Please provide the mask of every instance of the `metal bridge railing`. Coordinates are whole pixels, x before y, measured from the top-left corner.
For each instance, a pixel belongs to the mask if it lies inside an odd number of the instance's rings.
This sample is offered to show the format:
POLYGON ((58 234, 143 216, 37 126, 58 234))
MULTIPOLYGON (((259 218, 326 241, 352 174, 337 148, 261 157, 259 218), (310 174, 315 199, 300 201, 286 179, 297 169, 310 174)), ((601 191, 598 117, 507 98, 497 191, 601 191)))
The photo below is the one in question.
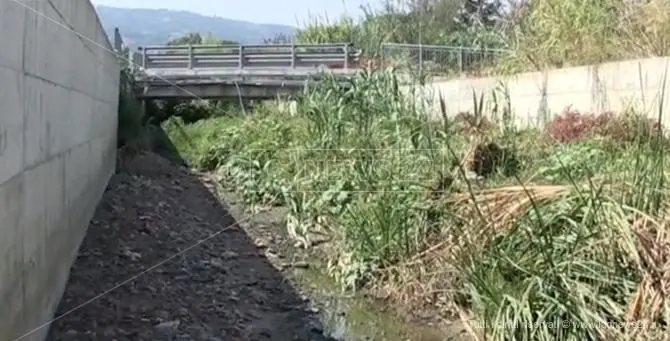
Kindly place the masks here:
POLYGON ((192 45, 170 46, 151 46, 139 47, 133 58, 135 62, 146 70, 155 69, 216 69, 220 68, 233 69, 315 68, 320 67, 342 69, 357 68, 361 51, 352 49, 349 44, 321 44, 319 45, 192 45))
POLYGON ((490 73, 498 60, 506 55, 510 51, 502 49, 479 48, 452 46, 409 44, 386 43, 382 45, 382 56, 385 60, 393 62, 400 67, 436 76, 444 75, 445 76, 457 74, 476 75, 481 76, 490 73))

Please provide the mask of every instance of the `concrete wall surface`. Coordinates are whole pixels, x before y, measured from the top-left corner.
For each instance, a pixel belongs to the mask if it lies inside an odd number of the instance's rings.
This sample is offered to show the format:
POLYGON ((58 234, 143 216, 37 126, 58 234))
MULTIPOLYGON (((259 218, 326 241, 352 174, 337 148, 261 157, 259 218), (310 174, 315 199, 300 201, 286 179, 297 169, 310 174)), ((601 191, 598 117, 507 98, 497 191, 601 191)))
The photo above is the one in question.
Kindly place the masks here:
POLYGON ((93 7, 88 0, 1 0, 0 6, 0 341, 44 339, 48 326, 21 337, 50 320, 61 297, 69 274, 69 270, 96 206, 114 170, 117 122, 119 66, 93 7), (75 31, 93 41, 83 38, 69 30, 75 31))
MULTIPOLYGON (((478 96, 485 94, 485 107, 493 108, 492 93, 496 93, 499 105, 505 104, 504 90, 506 90, 517 125, 542 125, 544 119, 550 120, 553 116, 569 106, 581 112, 599 113, 611 110, 619 113, 628 107, 634 107, 654 118, 658 117, 661 97, 665 91, 663 107, 667 108, 669 96, 664 86, 665 77, 669 78, 667 82, 670 88, 670 77, 669 58, 651 58, 635 60, 520 74, 508 77, 495 77, 463 79, 447 81, 437 81, 427 88, 427 97, 435 99, 433 111, 439 112, 439 105, 437 99, 440 92, 445 101, 449 116, 473 109, 473 88, 478 96)), ((664 124, 668 124, 670 119, 664 118, 664 124)))

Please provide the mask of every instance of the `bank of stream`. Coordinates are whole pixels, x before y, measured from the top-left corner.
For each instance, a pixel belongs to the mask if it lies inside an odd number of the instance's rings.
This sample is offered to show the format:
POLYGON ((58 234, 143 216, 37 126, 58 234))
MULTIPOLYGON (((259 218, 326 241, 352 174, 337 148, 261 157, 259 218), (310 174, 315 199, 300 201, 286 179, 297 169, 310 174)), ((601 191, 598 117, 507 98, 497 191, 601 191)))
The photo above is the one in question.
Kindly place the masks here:
MULTIPOLYGON (((333 278, 328 275, 324 261, 317 254, 319 250, 307 250, 297 247, 287 236, 285 225, 286 209, 282 207, 263 208, 260 212, 250 212, 248 207, 243 205, 236 194, 225 190, 219 186, 217 195, 228 207, 230 213, 239 221, 241 226, 265 251, 266 258, 277 268, 300 290, 310 299, 323 324, 325 331, 330 337, 343 341, 460 341, 471 340, 460 322, 448 323, 422 323, 414 322, 400 314, 386 304, 362 292, 357 294, 343 292, 333 278)), ((220 183, 220 179, 210 178, 210 183, 220 183)))
MULTIPOLYGON (((459 320, 452 323, 419 323, 394 312, 393 308, 362 293, 354 295, 343 292, 333 278, 327 274, 321 251, 315 248, 307 250, 296 247, 294 241, 288 237, 285 220, 288 212, 285 207, 276 207, 266 208, 261 212, 251 212, 238 195, 224 188, 225 179, 212 173, 204 173, 201 178, 220 200, 234 218, 240 223, 240 227, 262 248, 267 259, 296 287, 311 300, 327 334, 333 338, 342 341, 464 341, 471 339, 459 320)), ((158 128, 154 139, 157 143, 151 148, 157 153, 177 164, 187 165, 179 154, 167 134, 158 128)))

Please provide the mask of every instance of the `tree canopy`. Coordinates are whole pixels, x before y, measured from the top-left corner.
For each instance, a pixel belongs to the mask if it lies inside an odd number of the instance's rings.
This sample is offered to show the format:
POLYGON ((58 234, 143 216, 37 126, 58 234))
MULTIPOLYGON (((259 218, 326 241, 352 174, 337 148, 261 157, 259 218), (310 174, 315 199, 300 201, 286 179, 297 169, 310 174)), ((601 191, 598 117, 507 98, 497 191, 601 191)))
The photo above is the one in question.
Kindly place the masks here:
POLYGON ((202 44, 213 45, 237 45, 237 42, 221 39, 211 34, 207 34, 203 37, 200 33, 194 32, 190 32, 192 33, 187 33, 182 36, 172 39, 167 42, 167 45, 175 46, 176 45, 198 45, 202 44))
MULTIPOLYGON (((499 47, 503 45, 496 30, 500 24, 500 18, 503 14, 500 0, 386 0, 381 9, 375 10, 363 7, 364 15, 360 18, 344 16, 335 20, 313 17, 296 31, 295 42, 301 43, 350 42, 370 53, 374 53, 380 49, 382 43, 392 43, 470 46, 476 45, 491 47, 499 47)), ((286 36, 279 36, 267 39, 265 43, 285 42, 289 40, 286 36)))
MULTIPOLYGON (((385 4, 378 9, 363 8, 363 15, 359 18, 344 16, 335 20, 313 17, 296 30, 295 36, 279 35, 265 39, 265 44, 305 43, 309 44, 330 43, 352 43, 369 55, 381 55, 382 43, 391 43, 459 46, 469 48, 502 48, 511 51, 498 65, 501 72, 510 73, 531 69, 540 69, 599 63, 608 61, 670 54, 670 0, 647 0, 643 1, 617 0, 586 1, 582 0, 503 0, 487 0, 384 0, 385 4)), ((210 35, 188 33, 169 41, 169 45, 192 44, 236 44, 210 35)))

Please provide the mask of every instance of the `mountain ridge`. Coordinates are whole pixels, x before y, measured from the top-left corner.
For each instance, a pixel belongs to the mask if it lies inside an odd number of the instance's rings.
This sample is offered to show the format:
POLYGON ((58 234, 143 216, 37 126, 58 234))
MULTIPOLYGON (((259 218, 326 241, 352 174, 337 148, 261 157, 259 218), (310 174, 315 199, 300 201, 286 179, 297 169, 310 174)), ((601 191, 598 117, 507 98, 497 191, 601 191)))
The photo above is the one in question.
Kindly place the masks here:
POLYGON ((112 37, 114 28, 118 27, 125 42, 131 46, 164 44, 170 39, 181 36, 187 33, 196 32, 203 34, 210 33, 222 39, 234 41, 244 44, 251 44, 262 43, 264 39, 273 37, 279 34, 290 36, 294 34, 296 28, 289 25, 256 23, 213 16, 209 16, 187 11, 163 9, 147 9, 123 8, 98 5, 96 11, 108 36, 112 37))

